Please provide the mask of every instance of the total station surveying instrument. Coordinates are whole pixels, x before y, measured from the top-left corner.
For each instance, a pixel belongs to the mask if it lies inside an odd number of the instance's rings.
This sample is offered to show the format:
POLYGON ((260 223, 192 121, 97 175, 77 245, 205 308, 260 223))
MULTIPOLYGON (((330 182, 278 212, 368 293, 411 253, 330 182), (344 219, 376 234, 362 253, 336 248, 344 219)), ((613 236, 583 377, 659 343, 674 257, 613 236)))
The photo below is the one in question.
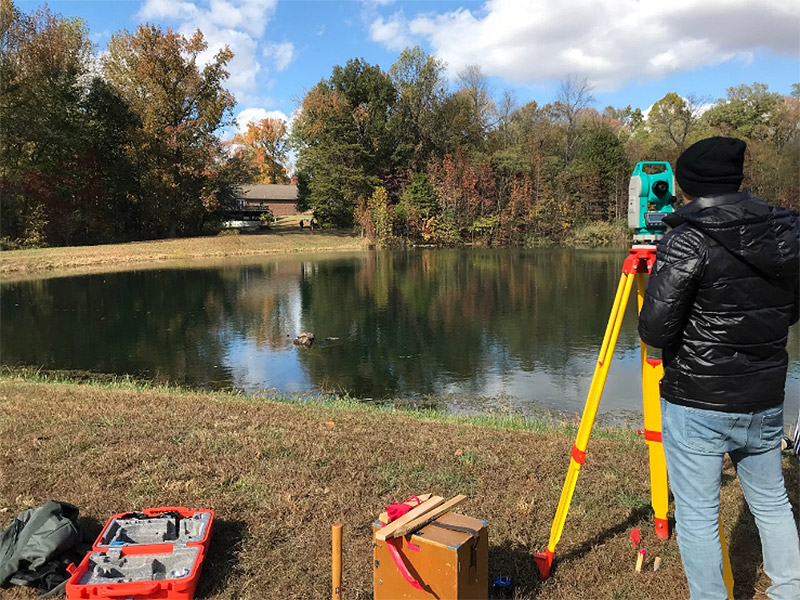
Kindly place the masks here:
MULTIPOLYGON (((572 448, 568 470, 552 526, 546 551, 533 553, 542 579, 547 579, 551 569, 556 546, 561 537, 580 470, 586 460, 587 445, 596 416, 633 283, 637 282, 637 312, 641 312, 646 286, 645 276, 649 274, 655 261, 656 251, 655 243, 666 233, 667 226, 663 221, 664 217, 675 210, 675 181, 670 163, 662 161, 645 161, 636 164, 629 183, 628 224, 633 230, 633 244, 623 264, 622 271, 597 361, 575 442, 572 448)), ((663 376, 662 360, 648 358, 646 344, 640 340, 643 401, 644 438, 649 450, 651 503, 654 513, 655 535, 661 539, 669 538, 668 509, 668 487, 666 461, 662 444, 659 383, 663 376)), ((720 519, 720 537, 723 555, 723 574, 729 598, 733 598, 733 579, 723 527, 720 519)))
POLYGON ((668 162, 638 162, 634 168, 629 185, 628 226, 634 230, 633 243, 653 243, 662 237, 666 229, 663 219, 666 215, 674 211, 674 205, 676 198, 674 194, 675 182, 671 166, 668 162))

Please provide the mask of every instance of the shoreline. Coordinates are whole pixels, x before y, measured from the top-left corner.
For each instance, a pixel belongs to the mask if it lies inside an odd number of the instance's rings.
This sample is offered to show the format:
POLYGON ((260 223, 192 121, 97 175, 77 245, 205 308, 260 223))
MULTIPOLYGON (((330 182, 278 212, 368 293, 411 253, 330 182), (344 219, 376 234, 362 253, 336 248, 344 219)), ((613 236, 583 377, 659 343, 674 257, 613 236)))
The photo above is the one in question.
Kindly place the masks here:
MULTIPOLYGON (((328 407, 338 410, 366 413, 370 415, 400 415, 417 419, 428 419, 446 424, 463 425, 525 431, 558 433, 573 437, 577 434, 582 414, 566 411, 557 411, 543 408, 533 414, 510 410, 493 410, 487 413, 475 412, 455 412, 430 405, 430 398, 423 401, 405 398, 376 401, 354 398, 344 394, 305 392, 292 393, 272 392, 251 392, 235 389, 212 390, 151 381, 130 376, 79 371, 39 369, 27 366, 14 366, 0 365, 0 381, 22 381, 33 384, 81 386, 146 393, 159 393, 175 396, 200 395, 222 401, 230 400, 251 403, 276 403, 281 405, 328 407)), ((597 415, 592 436, 603 439, 625 440, 634 444, 642 438, 635 432, 639 425, 634 421, 607 419, 597 415)), ((465 398, 467 404, 477 399, 465 398)))
POLYGON ((0 252, 0 279, 2 283, 40 277, 54 277, 142 269, 185 266, 201 266, 205 263, 221 263, 236 259, 255 259, 262 257, 290 254, 360 251, 366 249, 366 241, 353 234, 339 232, 317 231, 276 230, 267 232, 131 242, 119 244, 44 248, 6 251, 0 252))
MULTIPOLYGON (((312 253, 318 256, 326 253, 363 252, 370 247, 370 242, 356 233, 336 230, 300 230, 298 224, 300 214, 280 218, 278 225, 271 230, 239 233, 224 233, 195 237, 139 241, 91 246, 65 246, 1 251, 0 256, 0 284, 32 279, 167 268, 197 268, 218 266, 255 261, 263 257, 312 253)), ((586 248, 611 251, 624 250, 628 246, 592 246, 566 245, 553 247, 586 248)), ((439 246, 419 244, 413 248, 435 248, 439 246)))

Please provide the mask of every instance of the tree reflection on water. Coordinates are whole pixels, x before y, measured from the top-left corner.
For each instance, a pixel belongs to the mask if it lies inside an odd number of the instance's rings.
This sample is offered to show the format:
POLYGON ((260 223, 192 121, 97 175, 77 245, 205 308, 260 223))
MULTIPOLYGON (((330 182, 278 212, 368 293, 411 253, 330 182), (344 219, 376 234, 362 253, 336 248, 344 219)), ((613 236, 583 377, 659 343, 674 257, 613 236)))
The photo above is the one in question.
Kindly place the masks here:
MULTIPOLYGON (((417 406, 438 404, 452 410, 479 411, 489 406, 525 411, 538 402, 551 408, 581 411, 620 274, 624 251, 461 249, 374 252, 326 259, 271 257, 255 263, 214 268, 152 270, 3 284, 0 302, 3 318, 0 340, 2 364, 130 375, 200 388, 262 390, 278 392, 341 392, 363 399, 403 398, 417 406), (310 349, 294 347, 290 341, 302 331, 314 332, 317 341, 310 349)), ((640 402, 635 302, 631 297, 601 408, 608 410, 638 409, 640 402)), ((800 386, 800 359, 796 326, 790 337, 790 379, 786 397, 797 397, 800 386)), ((796 415, 796 401, 786 412, 796 415)))

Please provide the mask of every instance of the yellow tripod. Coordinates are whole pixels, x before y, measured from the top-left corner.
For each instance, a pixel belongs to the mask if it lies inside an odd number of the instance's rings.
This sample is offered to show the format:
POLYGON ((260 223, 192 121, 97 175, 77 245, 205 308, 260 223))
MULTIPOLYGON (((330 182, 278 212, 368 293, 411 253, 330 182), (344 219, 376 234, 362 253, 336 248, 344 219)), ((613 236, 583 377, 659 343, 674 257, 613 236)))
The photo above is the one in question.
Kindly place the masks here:
MULTIPOLYGON (((649 274, 655 260, 655 246, 633 246, 623 264, 622 272, 601 347, 575 442, 572 449, 569 467, 557 510, 552 526, 548 546, 545 552, 534 555, 542 580, 549 576, 556 547, 562 533, 580 470, 585 461, 588 442, 595 419, 634 280, 637 281, 637 304, 639 313, 643 304, 645 289, 645 275, 649 274)), ((648 358, 646 345, 641 341, 641 363, 643 392, 644 438, 649 450, 651 501, 655 516, 655 533, 659 539, 669 538, 668 513, 668 488, 666 462, 662 444, 659 383, 663 375, 662 361, 648 358)), ((720 535, 723 553, 723 573, 729 598, 733 598, 733 580, 723 527, 720 519, 720 535)))

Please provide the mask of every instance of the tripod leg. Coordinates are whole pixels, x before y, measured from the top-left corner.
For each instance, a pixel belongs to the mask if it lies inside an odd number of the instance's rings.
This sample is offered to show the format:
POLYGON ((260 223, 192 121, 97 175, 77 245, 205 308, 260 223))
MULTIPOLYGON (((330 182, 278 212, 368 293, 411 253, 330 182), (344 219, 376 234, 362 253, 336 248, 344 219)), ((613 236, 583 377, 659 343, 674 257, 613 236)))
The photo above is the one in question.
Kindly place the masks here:
POLYGON ((660 361, 653 361, 649 360, 644 363, 642 372, 643 390, 644 433, 649 452, 649 459, 651 494, 651 503, 655 516, 655 533, 658 538, 666 540, 669 536, 669 530, 667 517, 669 505, 668 492, 668 482, 666 462, 661 435, 661 424, 659 382, 663 376, 663 367, 660 361))
MULTIPOLYGON (((660 390, 660 381, 663 376, 662 360, 647 359, 647 346, 641 341, 641 352, 643 400, 644 436, 648 446, 651 490, 651 505, 654 511, 655 533, 660 540, 669 538, 668 515, 669 502, 667 470, 661 435, 660 390)), ((640 272, 637 276, 637 302, 638 312, 641 312, 646 288, 644 274, 640 272)))
POLYGON ((635 274, 623 272, 617 290, 584 409, 575 443, 572 450, 569 467, 551 530, 549 542, 546 552, 534 554, 541 578, 546 579, 549 575, 556 546, 562 534, 567 514, 575 488, 579 472, 585 461, 586 450, 613 355, 629 296, 634 282, 635 274))
POLYGON ((728 600, 733 600, 734 596, 734 581, 726 537, 724 530, 723 523, 720 514, 719 519, 719 536, 721 544, 723 561, 723 579, 726 587, 728 600))

